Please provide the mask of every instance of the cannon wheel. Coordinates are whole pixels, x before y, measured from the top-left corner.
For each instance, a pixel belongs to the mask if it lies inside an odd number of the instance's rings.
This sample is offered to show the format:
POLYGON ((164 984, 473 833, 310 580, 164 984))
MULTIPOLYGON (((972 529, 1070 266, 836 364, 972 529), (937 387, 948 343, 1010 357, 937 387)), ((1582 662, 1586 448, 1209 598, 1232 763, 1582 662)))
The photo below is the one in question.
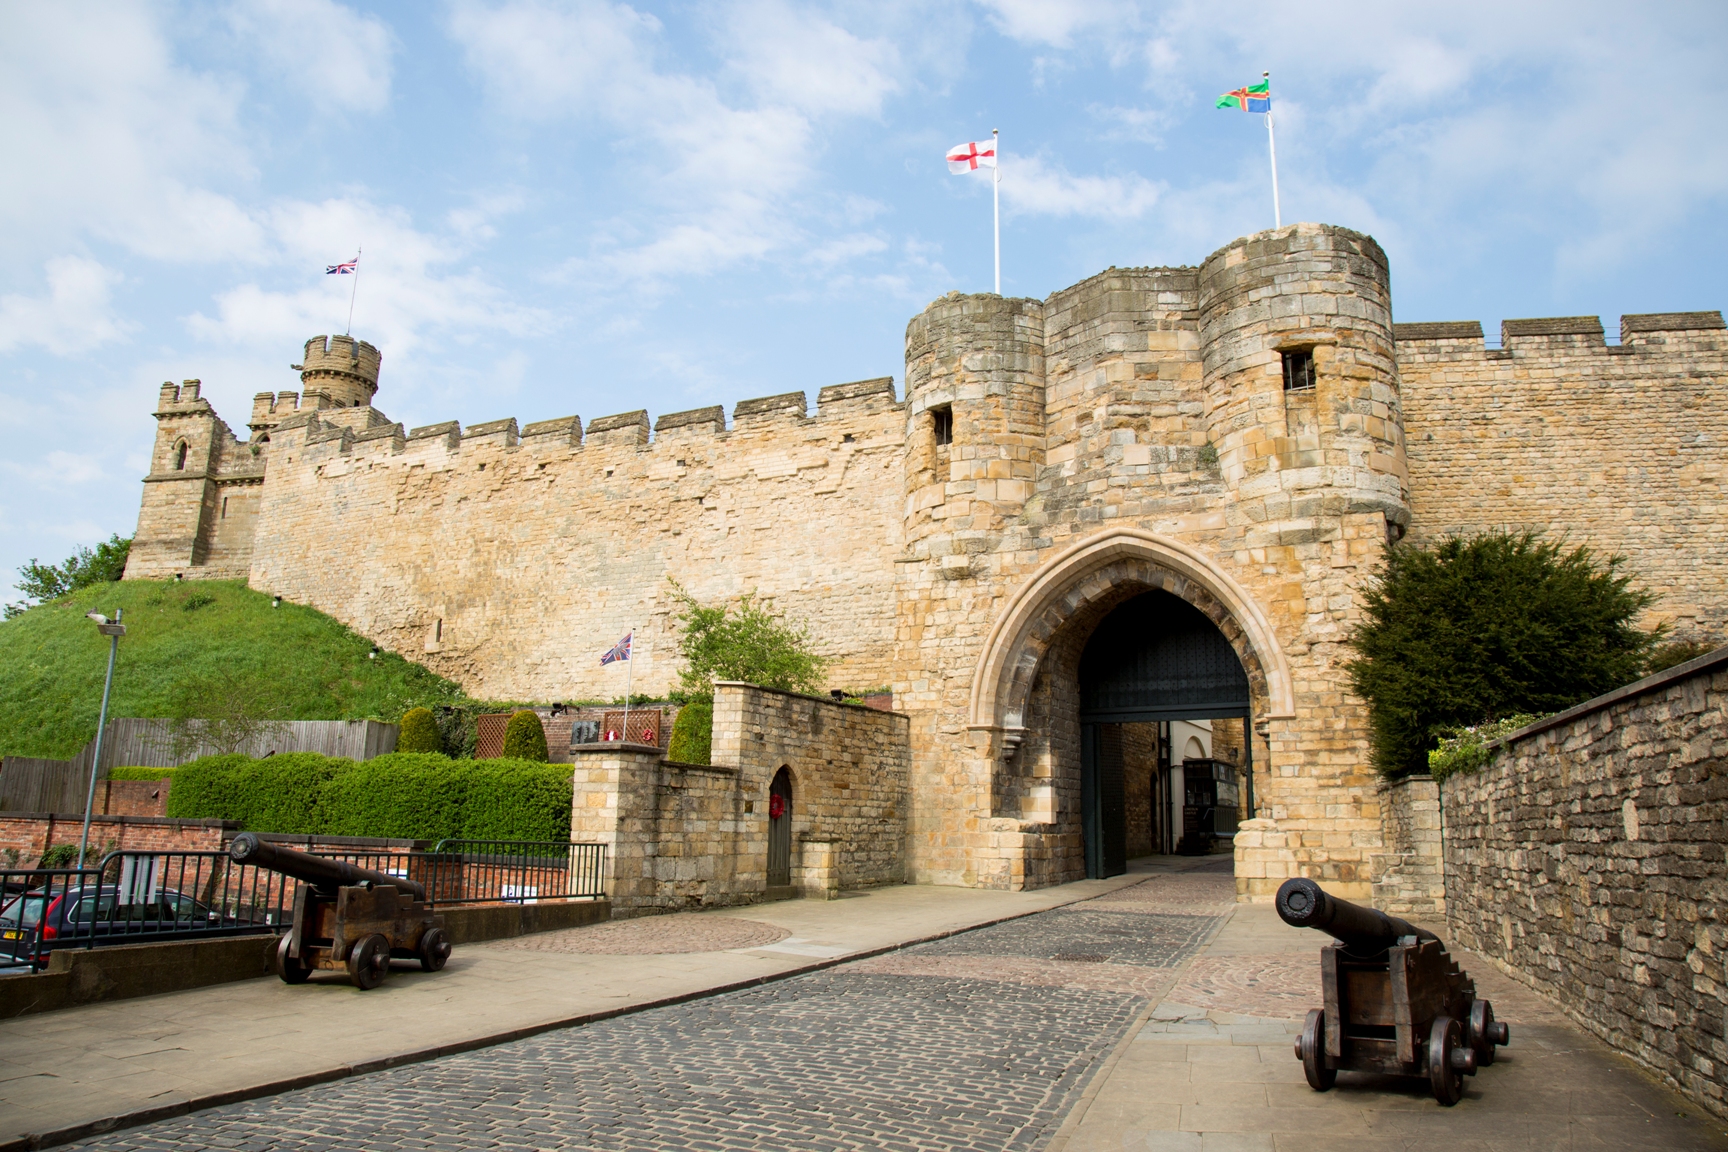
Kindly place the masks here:
POLYGON ((388 941, 383 935, 375 934, 365 937, 352 947, 347 962, 348 972, 355 986, 363 990, 374 988, 382 983, 389 969, 390 950, 388 941))
POLYGON ((1469 1041, 1476 1052, 1478 1066, 1493 1065, 1496 1055, 1496 1036, 1504 1029, 1503 1025, 1497 1028, 1491 1003, 1477 998, 1472 1004, 1469 1026, 1469 1041))
POLYGON ((291 936, 284 934, 277 947, 277 956, 278 974, 285 983, 295 985, 306 982, 311 973, 311 969, 299 960, 290 955, 291 936))
POLYGON ((1315 1091, 1323 1092, 1332 1088, 1336 1081, 1336 1069, 1328 1066, 1325 1057, 1325 1015, 1322 1010, 1314 1009, 1309 1012, 1296 1046, 1297 1055, 1302 1060, 1306 1080, 1315 1091))
POLYGON ((1449 1107, 1459 1102, 1463 1094, 1463 1070, 1454 1066, 1454 1055, 1462 1046, 1462 1031, 1458 1022, 1447 1016, 1440 1016, 1435 1019, 1431 1027, 1428 1048, 1428 1068, 1434 1096, 1441 1105, 1449 1107))
POLYGON ((451 953, 452 948, 444 929, 433 927, 422 934, 417 953, 422 970, 428 972, 436 972, 443 968, 451 953))

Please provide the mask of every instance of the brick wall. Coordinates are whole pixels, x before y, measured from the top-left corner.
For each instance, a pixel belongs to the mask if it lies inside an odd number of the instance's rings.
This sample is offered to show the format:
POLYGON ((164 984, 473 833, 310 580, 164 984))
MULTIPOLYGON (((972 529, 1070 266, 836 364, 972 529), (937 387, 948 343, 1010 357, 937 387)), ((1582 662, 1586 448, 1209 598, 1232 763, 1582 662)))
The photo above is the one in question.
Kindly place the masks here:
POLYGON ((1728 1117, 1728 1036, 1728 864, 1723 860, 1728 824, 1728 648, 1550 718, 1509 738, 1480 773, 1450 777, 1444 784, 1446 907, 1451 938, 1553 998, 1575 1020, 1670 1081, 1721 1117, 1728 1117))
MULTIPOLYGON (((95 852, 114 850, 204 851, 222 849, 239 826, 231 822, 212 820, 185 820, 143 816, 96 816, 91 821, 89 843, 95 852)), ((48 847, 69 843, 76 846, 82 833, 82 817, 33 813, 0 813, 0 860, 12 867, 12 851, 17 853, 16 866, 32 867, 48 847)))
POLYGON ((172 781, 170 777, 158 780, 100 780, 97 785, 96 810, 104 815, 164 817, 172 781))

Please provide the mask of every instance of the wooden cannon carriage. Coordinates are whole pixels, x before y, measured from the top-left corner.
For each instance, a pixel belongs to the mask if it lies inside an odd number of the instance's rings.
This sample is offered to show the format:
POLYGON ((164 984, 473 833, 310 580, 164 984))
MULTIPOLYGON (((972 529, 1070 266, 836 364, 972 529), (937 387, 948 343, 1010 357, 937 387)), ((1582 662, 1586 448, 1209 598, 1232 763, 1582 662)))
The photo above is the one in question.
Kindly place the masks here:
POLYGON ((234 861, 270 869, 303 881, 294 901, 292 927, 279 944, 277 954, 278 974, 286 984, 303 984, 314 970, 346 971, 358 989, 372 989, 384 980, 391 958, 417 959, 425 972, 442 970, 452 950, 440 918, 426 909, 424 887, 415 881, 263 842, 253 833, 241 833, 232 840, 228 853, 234 861))
POLYGON ((1324 1008, 1311 1010, 1294 1048, 1310 1086, 1318 1092, 1332 1088, 1339 1070, 1428 1077, 1436 1100, 1449 1107, 1463 1095, 1463 1078, 1494 1062, 1496 1047, 1509 1044, 1509 1027, 1495 1020, 1490 1002, 1476 998, 1474 983, 1449 956, 1444 944, 1433 934, 1394 917, 1332 897, 1311 880, 1291 878, 1280 887, 1276 899, 1277 911, 1286 924, 1328 932, 1335 941, 1321 950, 1324 1008))

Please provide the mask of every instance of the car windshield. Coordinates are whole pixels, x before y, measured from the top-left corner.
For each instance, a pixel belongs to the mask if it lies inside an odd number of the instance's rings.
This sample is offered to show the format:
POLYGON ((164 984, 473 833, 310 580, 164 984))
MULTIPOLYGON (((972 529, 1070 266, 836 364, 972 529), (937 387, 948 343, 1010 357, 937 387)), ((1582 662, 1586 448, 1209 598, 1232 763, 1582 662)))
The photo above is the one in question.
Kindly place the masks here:
POLYGON ((45 906, 51 898, 47 893, 40 892, 24 893, 13 899, 0 913, 0 928, 16 930, 33 928, 39 923, 45 906))

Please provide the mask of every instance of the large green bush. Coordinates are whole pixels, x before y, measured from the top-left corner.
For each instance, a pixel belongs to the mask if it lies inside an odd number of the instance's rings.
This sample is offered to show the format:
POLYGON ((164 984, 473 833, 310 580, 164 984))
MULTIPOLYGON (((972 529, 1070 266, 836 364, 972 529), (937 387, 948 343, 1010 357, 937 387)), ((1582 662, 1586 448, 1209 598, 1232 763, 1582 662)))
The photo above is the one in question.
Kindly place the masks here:
POLYGON ((711 697, 698 697, 683 705, 676 716, 670 737, 667 758, 672 761, 690 764, 710 764, 712 754, 712 737, 713 703, 711 697))
POLYGON ((361 762, 309 753, 294 753, 259 759, 237 756, 205 757, 178 768, 166 807, 169 817, 233 819, 250 831, 438 840, 447 838, 480 839, 568 840, 572 792, 569 767, 521 760, 457 761, 438 754, 397 752, 361 762))
POLYGON ((548 760, 548 751, 543 726, 536 712, 524 709, 515 712, 507 723, 503 747, 503 754, 505 758, 544 762, 548 760))
POLYGON ((396 751, 411 753, 442 753, 444 749, 438 725, 430 709, 423 707, 417 707, 407 711, 402 715, 396 751))
POLYGON ((1542 715, 1561 710, 1643 676, 1649 652, 1662 634, 1639 631, 1632 622, 1653 598, 1633 588, 1619 556, 1599 561, 1583 545, 1569 551, 1528 532, 1445 539, 1428 548, 1400 544, 1389 551, 1379 579, 1364 596, 1364 621, 1350 640, 1358 655, 1349 667, 1355 689, 1367 700, 1375 766, 1388 776, 1423 771, 1440 739, 1459 730, 1519 714, 1542 715))

